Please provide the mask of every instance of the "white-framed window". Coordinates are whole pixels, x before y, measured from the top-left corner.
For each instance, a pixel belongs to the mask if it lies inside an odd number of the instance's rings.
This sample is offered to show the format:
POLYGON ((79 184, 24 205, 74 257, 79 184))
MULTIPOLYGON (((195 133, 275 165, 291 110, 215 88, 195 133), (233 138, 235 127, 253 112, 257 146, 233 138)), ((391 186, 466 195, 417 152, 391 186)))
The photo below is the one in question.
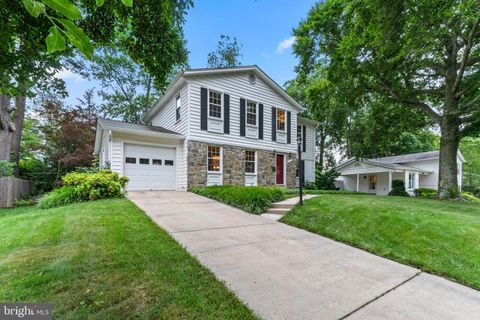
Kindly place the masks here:
POLYGON ((408 189, 414 189, 414 184, 415 174, 413 173, 409 173, 408 176, 408 189))
POLYGON ((221 119, 222 117, 222 93, 211 90, 209 90, 209 116, 215 118, 221 119))
POLYGON ((256 172, 256 151, 252 150, 245 150, 245 173, 250 174, 255 174, 256 172))
POLYGON ((180 107, 181 109, 181 97, 180 93, 176 96, 175 100, 176 106, 176 121, 179 121, 181 118, 180 107))
POLYGON ((246 115, 247 123, 248 125, 257 126, 257 103, 252 101, 247 100, 246 105, 246 115))
POLYGON ((211 172, 220 172, 221 170, 221 148, 217 146, 208 146, 208 171, 211 172))
POLYGON ((286 126, 286 111, 282 109, 277 109, 277 127, 277 131, 280 131, 285 132, 286 126))

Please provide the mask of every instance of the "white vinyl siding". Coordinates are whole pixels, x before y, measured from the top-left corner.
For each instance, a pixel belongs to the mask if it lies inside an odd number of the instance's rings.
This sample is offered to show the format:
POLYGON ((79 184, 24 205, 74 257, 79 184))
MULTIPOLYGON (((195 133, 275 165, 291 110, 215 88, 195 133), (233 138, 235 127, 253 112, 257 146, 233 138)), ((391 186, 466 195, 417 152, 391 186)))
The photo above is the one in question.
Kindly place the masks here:
POLYGON ((296 153, 296 131, 297 119, 296 115, 298 110, 276 92, 259 77, 255 85, 251 85, 248 81, 248 73, 241 73, 194 76, 187 77, 187 81, 190 89, 190 124, 189 139, 209 143, 213 142, 220 145, 233 145, 248 148, 268 150, 275 150, 279 152, 290 153, 296 153), (229 94, 230 98, 230 134, 222 134, 214 133, 200 129, 200 87, 204 87, 212 90, 229 94), (252 139, 240 136, 240 98, 257 102, 257 107, 260 103, 264 105, 264 114, 263 139, 252 139), (291 144, 284 144, 271 141, 272 111, 272 107, 280 108, 291 112, 291 144))

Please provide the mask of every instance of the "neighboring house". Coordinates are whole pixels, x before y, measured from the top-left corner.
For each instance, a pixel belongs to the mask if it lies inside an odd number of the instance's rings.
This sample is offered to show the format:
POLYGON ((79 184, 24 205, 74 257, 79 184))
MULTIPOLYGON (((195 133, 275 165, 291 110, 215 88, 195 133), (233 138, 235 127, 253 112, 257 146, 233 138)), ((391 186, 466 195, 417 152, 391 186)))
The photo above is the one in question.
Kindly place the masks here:
POLYGON ((143 121, 150 125, 136 125, 112 120, 98 119, 94 153, 99 155, 100 165, 129 178, 128 190, 186 190, 194 187, 227 184, 253 186, 257 185, 295 187, 297 167, 297 131, 304 137, 303 150, 305 181, 314 181, 315 128, 317 123, 307 119, 298 118, 297 114, 302 111, 302 107, 265 73, 255 65, 231 68, 184 70, 172 81, 166 92, 147 113, 143 121))
MULTIPOLYGON (((424 152, 379 158, 359 160, 352 158, 338 165, 335 170, 340 173, 339 181, 342 188, 351 191, 364 192, 373 193, 377 195, 387 195, 391 190, 392 180, 401 180, 405 182, 406 191, 410 194, 414 196, 414 189, 421 188, 425 188, 438 189, 439 169, 439 151, 424 152)), ((458 180, 459 186, 461 189, 462 175, 462 165, 465 160, 460 152, 458 152, 457 160, 458 168, 458 180)))

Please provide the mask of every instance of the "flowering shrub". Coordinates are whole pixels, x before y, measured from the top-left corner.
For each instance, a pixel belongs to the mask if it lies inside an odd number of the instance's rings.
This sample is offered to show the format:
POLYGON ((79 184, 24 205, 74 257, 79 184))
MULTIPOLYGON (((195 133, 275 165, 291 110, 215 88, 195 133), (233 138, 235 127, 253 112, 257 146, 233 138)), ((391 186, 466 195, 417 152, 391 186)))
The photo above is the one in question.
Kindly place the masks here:
POLYGON ((119 176, 118 174, 107 170, 103 170, 91 173, 81 172, 73 172, 67 174, 62 178, 63 186, 54 190, 43 197, 40 201, 40 207, 45 208, 50 208, 76 202, 87 201, 109 198, 116 198, 123 197, 125 193, 125 188, 128 178, 119 176))

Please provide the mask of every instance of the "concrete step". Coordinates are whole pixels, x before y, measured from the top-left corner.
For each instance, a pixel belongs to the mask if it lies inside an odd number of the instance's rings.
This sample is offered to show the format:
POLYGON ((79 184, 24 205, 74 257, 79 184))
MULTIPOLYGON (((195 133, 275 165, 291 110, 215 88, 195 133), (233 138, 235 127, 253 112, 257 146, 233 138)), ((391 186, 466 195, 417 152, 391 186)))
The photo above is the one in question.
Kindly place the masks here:
POLYGON ((278 208, 289 209, 293 208, 294 204, 284 203, 278 202, 280 203, 273 203, 271 206, 271 208, 278 208))
POLYGON ((269 208, 266 213, 281 215, 287 214, 286 213, 290 210, 289 209, 283 208, 269 208))

